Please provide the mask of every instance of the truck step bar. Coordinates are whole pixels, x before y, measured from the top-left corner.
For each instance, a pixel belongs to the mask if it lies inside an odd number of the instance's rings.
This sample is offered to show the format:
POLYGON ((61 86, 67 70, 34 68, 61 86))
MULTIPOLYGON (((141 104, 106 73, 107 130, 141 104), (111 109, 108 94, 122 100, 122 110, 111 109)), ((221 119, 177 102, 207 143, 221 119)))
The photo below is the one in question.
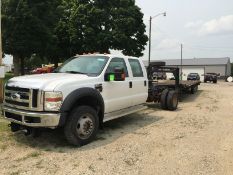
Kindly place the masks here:
POLYGON ((104 122, 118 118, 123 116, 128 115, 132 113, 133 113, 149 108, 146 106, 142 105, 138 105, 136 106, 130 107, 128 108, 113 112, 105 114, 103 122, 104 122))

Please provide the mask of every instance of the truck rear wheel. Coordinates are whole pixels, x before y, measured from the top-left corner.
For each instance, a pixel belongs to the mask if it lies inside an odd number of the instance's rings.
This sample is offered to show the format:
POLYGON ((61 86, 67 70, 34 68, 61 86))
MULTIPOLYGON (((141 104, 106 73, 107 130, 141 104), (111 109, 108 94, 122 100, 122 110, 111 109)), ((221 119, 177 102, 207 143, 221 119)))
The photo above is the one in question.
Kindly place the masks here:
POLYGON ((178 103, 178 93, 176 91, 172 90, 173 91, 169 91, 167 97, 167 106, 168 110, 169 110, 173 111, 177 109, 178 103))
POLYGON ((79 106, 71 111, 70 115, 65 125, 64 129, 64 133, 66 138, 69 143, 76 146, 80 146, 85 145, 93 141, 96 136, 98 130, 99 124, 98 116, 96 111, 91 107, 87 106, 79 106))
POLYGON ((166 90, 163 90, 161 95, 160 102, 161 108, 165 110, 168 109, 167 104, 167 98, 169 90, 168 89, 164 89, 166 90))

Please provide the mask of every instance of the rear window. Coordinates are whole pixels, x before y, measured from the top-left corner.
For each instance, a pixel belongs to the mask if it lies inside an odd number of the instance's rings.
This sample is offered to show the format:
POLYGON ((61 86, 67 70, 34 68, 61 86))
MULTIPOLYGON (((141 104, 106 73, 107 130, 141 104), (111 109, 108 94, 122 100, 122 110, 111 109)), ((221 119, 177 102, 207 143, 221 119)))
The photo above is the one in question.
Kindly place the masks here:
POLYGON ((140 60, 134 59, 129 59, 129 61, 133 75, 133 77, 143 77, 143 73, 141 65, 139 61, 140 60))

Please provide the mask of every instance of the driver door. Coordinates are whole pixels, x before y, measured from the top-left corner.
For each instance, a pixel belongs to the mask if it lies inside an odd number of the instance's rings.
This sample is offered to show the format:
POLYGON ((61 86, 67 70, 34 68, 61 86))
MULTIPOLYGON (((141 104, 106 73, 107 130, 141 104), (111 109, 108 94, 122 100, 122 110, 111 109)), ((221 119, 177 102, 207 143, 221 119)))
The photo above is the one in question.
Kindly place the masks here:
POLYGON ((125 60, 126 59, 114 57, 116 58, 112 58, 107 68, 105 73, 110 73, 114 72, 115 68, 123 68, 126 76, 125 81, 112 81, 106 82, 106 80, 103 84, 103 93, 102 93, 105 103, 105 113, 109 113, 111 112, 120 110, 132 106, 131 95, 131 93, 132 89, 129 84, 130 84, 129 76, 127 66, 125 60))

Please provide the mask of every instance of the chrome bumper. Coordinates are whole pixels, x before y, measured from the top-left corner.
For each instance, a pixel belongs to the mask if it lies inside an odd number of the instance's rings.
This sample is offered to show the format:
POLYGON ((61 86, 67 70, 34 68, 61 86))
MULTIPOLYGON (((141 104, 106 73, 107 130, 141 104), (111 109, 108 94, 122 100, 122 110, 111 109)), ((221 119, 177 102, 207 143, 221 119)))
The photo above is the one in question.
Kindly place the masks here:
POLYGON ((2 106, 3 114, 3 118, 14 123, 15 123, 26 126, 33 127, 39 127, 52 128, 56 128, 59 124, 60 119, 60 115, 59 113, 37 112, 28 111, 20 110, 5 106, 2 106))

